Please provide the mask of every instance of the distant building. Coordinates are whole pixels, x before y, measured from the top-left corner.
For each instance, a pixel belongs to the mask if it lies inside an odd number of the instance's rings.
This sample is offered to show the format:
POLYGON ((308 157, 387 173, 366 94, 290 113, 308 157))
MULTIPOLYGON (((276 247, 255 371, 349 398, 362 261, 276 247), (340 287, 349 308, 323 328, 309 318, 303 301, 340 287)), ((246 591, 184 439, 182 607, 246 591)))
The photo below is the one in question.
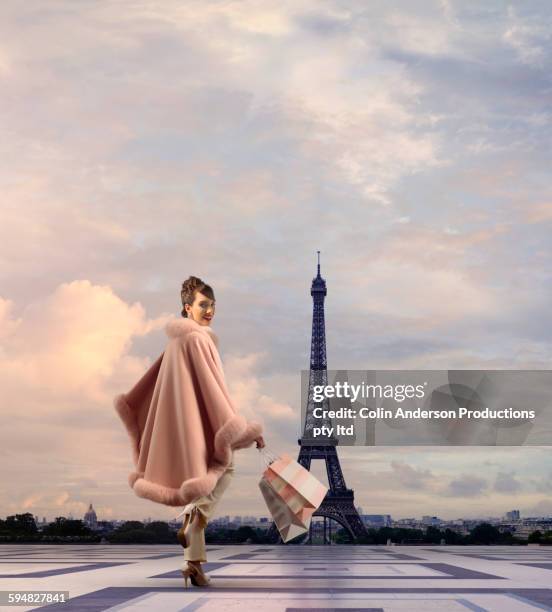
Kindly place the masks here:
POLYGON ((366 514, 368 515, 361 514, 361 519, 366 526, 376 527, 387 527, 391 526, 392 520, 391 516, 387 514, 366 514))
POLYGON ((93 508, 92 503, 90 503, 88 511, 85 513, 84 518, 84 522, 89 528, 93 529, 97 528, 97 516, 95 511, 93 508))
POLYGON ((227 515, 216 517, 209 521, 207 528, 208 531, 214 530, 218 528, 231 529, 236 529, 242 526, 249 526, 253 528, 259 528, 265 530, 269 528, 271 524, 271 520, 270 517, 238 516, 231 517, 227 515))
POLYGON ((44 516, 42 517, 42 521, 40 521, 38 516, 36 515, 35 514, 34 518, 36 526, 39 528, 46 526, 48 522, 44 516))
POLYGON ((514 510, 507 512, 505 518, 508 521, 515 521, 520 520, 520 511, 518 510, 514 510))
POLYGON ((411 517, 408 518, 405 518, 399 519, 393 522, 398 526, 415 526, 418 522, 415 518, 411 517))
POLYGON ((433 526, 437 527, 441 525, 442 521, 439 517, 426 515, 422 517, 422 524, 426 526, 433 526))

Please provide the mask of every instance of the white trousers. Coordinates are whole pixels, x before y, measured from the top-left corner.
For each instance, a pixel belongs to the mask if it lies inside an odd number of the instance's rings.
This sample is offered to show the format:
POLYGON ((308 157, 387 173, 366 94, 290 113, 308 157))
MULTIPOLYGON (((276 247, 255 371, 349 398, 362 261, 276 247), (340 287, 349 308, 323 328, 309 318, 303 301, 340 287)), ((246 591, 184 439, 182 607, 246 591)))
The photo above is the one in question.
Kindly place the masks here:
POLYGON ((208 495, 200 497, 192 501, 189 505, 196 507, 199 512, 191 523, 188 523, 185 533, 187 539, 189 543, 188 547, 184 549, 184 559, 194 561, 206 562, 205 537, 205 528, 223 494, 228 487, 234 475, 234 459, 232 454, 232 461, 218 481, 212 492, 208 495))

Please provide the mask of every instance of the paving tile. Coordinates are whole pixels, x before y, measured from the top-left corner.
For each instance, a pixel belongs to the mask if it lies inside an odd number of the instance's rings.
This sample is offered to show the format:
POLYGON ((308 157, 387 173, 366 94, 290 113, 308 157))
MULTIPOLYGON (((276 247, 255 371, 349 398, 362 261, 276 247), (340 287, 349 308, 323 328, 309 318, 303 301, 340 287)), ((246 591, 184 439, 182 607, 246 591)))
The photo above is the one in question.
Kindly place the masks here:
POLYGON ((500 611, 552 610, 552 550, 518 547, 311 546, 221 546, 207 547, 209 562, 204 566, 213 583, 207 588, 185 587, 179 569, 185 564, 182 549, 176 545, 118 545, 108 546, 0 545, 0 590, 67 590, 71 596, 69 602, 38 607, 17 606, 18 611, 37 609, 54 611, 144 610, 220 612, 227 611, 243 612, 244 604, 250 609, 265 612, 403 611, 500 611))

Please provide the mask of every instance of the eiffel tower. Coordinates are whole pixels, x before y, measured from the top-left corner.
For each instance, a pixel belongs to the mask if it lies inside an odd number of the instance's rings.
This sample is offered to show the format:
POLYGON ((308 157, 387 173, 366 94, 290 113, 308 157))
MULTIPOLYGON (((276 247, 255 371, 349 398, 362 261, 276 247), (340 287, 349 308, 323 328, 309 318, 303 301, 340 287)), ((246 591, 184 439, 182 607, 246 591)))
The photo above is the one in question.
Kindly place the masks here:
MULTIPOLYGON (((313 299, 313 313, 308 400, 303 435, 298 441, 300 448, 297 462, 310 471, 311 459, 320 459, 325 461, 329 489, 322 503, 312 516, 323 516, 323 542, 329 544, 331 536, 331 518, 346 530, 353 541, 368 534, 354 504, 354 491, 347 488, 336 450, 339 440, 332 436, 322 440, 313 438, 313 427, 331 426, 329 419, 318 419, 313 416, 313 408, 318 407, 328 409, 330 401, 326 398, 321 402, 315 403, 312 398, 314 385, 327 385, 327 369, 324 306, 324 300, 327 293, 326 284, 320 273, 320 251, 317 251, 318 260, 317 267, 317 276, 312 280, 311 295, 313 299)), ((267 534, 272 542, 283 542, 273 521, 267 534)), ((313 540, 312 533, 313 527, 312 522, 309 532, 302 544, 311 544, 313 540)))

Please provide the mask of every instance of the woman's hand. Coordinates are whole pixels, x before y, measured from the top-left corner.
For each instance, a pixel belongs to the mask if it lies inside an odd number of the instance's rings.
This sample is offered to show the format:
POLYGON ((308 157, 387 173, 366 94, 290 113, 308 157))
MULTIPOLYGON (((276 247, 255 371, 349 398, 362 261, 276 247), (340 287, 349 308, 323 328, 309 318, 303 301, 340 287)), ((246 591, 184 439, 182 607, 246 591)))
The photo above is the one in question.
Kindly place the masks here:
POLYGON ((256 448, 262 448, 266 446, 263 436, 261 435, 260 437, 255 440, 257 444, 256 448))

